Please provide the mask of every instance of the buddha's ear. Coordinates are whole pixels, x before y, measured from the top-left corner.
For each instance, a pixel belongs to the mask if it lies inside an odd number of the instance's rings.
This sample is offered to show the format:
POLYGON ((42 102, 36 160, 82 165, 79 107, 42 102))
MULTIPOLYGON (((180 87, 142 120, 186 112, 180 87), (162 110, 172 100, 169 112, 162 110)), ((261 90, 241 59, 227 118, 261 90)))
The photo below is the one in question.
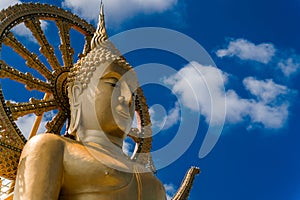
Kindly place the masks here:
POLYGON ((80 122, 81 114, 81 95, 83 90, 82 86, 80 82, 75 82, 71 89, 72 94, 71 101, 71 119, 68 131, 69 134, 76 136, 76 132, 80 122))
POLYGON ((79 106, 81 101, 80 102, 82 92, 83 90, 82 86, 80 82, 75 82, 72 88, 72 103, 74 107, 75 107, 79 106))

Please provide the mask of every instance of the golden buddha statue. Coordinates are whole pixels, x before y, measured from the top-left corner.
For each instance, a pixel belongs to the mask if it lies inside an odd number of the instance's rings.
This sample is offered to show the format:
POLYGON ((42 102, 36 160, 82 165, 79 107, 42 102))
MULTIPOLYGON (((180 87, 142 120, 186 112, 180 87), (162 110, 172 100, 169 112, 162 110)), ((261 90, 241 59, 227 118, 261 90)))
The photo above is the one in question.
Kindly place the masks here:
POLYGON ((74 136, 77 140, 73 140, 53 134, 42 134, 34 137, 28 141, 24 148, 20 159, 14 192, 14 200, 44 200, 48 199, 75 200, 106 200, 110 199, 119 200, 154 200, 167 199, 163 185, 154 175, 152 171, 143 165, 130 159, 122 150, 123 141, 131 126, 134 113, 136 91, 138 84, 136 76, 131 67, 108 40, 105 29, 103 17, 103 4, 101 10, 100 21, 91 43, 92 50, 76 63, 69 75, 68 91, 71 114, 70 124, 68 128, 68 134, 74 136))

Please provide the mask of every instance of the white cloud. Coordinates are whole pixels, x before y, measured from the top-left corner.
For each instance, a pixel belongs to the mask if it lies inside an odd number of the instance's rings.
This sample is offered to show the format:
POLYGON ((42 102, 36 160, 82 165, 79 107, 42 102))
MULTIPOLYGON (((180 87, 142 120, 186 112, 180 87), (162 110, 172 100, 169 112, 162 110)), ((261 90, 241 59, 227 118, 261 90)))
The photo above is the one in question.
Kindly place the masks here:
POLYGON ((123 140, 123 144, 122 149, 125 154, 129 156, 132 154, 133 145, 129 142, 125 140, 124 142, 123 140))
POLYGON ((243 80, 245 88, 249 91, 253 98, 243 99, 238 96, 235 91, 232 90, 227 92, 226 102, 227 108, 227 120, 232 123, 236 123, 244 121, 246 118, 250 118, 250 127, 256 124, 263 125, 265 128, 274 129, 282 128, 288 118, 288 113, 289 103, 288 96, 291 91, 285 86, 280 85, 273 82, 273 80, 257 80, 252 77, 248 77, 243 80))
POLYGON ((163 106, 156 104, 154 105, 152 105, 149 109, 149 113, 151 118, 152 130, 152 134, 154 135, 158 133, 163 129, 163 125, 164 125, 167 113, 163 106))
POLYGON ((206 119, 207 123, 221 123, 220 109, 222 109, 222 105, 226 105, 226 121, 230 124, 235 124, 243 122, 249 123, 249 126, 262 125, 266 128, 273 129, 282 128, 288 118, 289 96, 292 92, 285 86, 274 83, 273 80, 258 80, 252 77, 245 78, 243 82, 245 89, 249 91, 249 98, 245 99, 240 97, 235 90, 224 91, 223 80, 227 80, 227 75, 218 69, 213 67, 200 65, 200 63, 192 62, 179 71, 177 74, 165 80, 167 84, 171 85, 173 92, 177 95, 184 106, 196 112, 200 112, 206 119), (217 74, 221 74, 221 76, 217 76, 217 74), (212 119, 216 119, 213 121, 209 121, 212 119))
POLYGON ((256 98, 255 101, 251 101, 251 107, 249 111, 249 116, 251 116, 252 121, 256 123, 261 123, 267 128, 279 128, 283 127, 288 117, 289 99, 288 101, 289 94, 293 92, 285 86, 274 83, 273 80, 257 80, 252 77, 244 79, 243 83, 246 89, 256 98))
POLYGON ((176 191, 175 186, 172 184, 164 184, 164 187, 166 191, 167 199, 167 200, 171 200, 174 195, 175 195, 176 191))
POLYGON ((288 90, 289 89, 285 86, 274 83, 273 80, 270 79, 262 81, 260 80, 256 80, 256 79, 252 77, 247 77, 249 78, 245 78, 243 82, 245 87, 251 94, 256 96, 257 97, 259 101, 261 101, 266 104, 271 102, 275 100, 279 95, 283 95, 287 94, 288 90))
MULTIPOLYGON (((20 117, 17 122, 16 122, 22 133, 27 139, 31 131, 33 125, 35 121, 36 117, 34 114, 30 114, 32 115, 27 115, 23 117, 20 117)), ((37 133, 44 133, 46 130, 45 126, 47 122, 48 121, 42 121, 37 133)))
POLYGON ((237 39, 229 42, 228 46, 224 49, 221 49, 216 52, 217 56, 222 58, 223 57, 237 57, 242 60, 250 60, 260 62, 266 64, 270 62, 275 54, 276 50, 273 44, 269 43, 265 43, 259 44, 257 45, 247 40, 243 39, 237 39))
MULTIPOLYGON (((298 72, 300 68, 300 62, 296 60, 293 58, 288 58, 288 59, 280 61, 278 64, 278 66, 286 77, 288 77, 292 75, 293 74, 298 72)), ((300 58, 297 59, 300 60, 300 58)))
POLYGON ((163 130, 166 130, 170 128, 178 123, 180 119, 180 107, 177 101, 174 108, 173 108, 169 111, 167 116, 165 120, 164 120, 165 122, 163 128, 163 130))
POLYGON ((221 116, 219 112, 220 110, 224 110, 224 97, 225 93, 224 88, 224 83, 227 79, 227 75, 218 69, 214 67, 210 66, 204 66, 196 62, 192 62, 184 67, 178 73, 173 76, 167 78, 164 82, 172 87, 172 92, 179 96, 181 103, 188 108, 196 112, 200 112, 206 117, 207 121, 214 120, 210 123, 221 123, 224 116, 221 116), (213 101, 213 112, 211 104, 213 101))
POLYGON ((162 130, 166 130, 172 127, 177 124, 180 120, 180 107, 178 102, 176 102, 175 105, 175 107, 171 109, 167 112, 166 111, 161 105, 156 104, 151 106, 150 110, 149 108, 149 113, 150 113, 153 131, 153 134, 155 134, 162 130))
POLYGON ((257 45, 247 40, 243 39, 235 39, 230 41, 226 48, 217 50, 216 55, 221 58, 226 57, 237 57, 242 60, 254 61, 262 63, 267 65, 275 65, 275 69, 280 69, 285 76, 288 77, 299 72, 300 68, 300 56, 293 54, 294 50, 280 50, 276 49, 272 43, 262 43, 257 45))
POLYGON ((279 105, 274 106, 270 106, 260 102, 254 102, 249 111, 249 115, 251 118, 252 124, 250 125, 255 124, 262 125, 266 128, 271 129, 278 129, 284 127, 286 121, 288 117, 288 112, 289 104, 286 102, 279 105))
MULTIPOLYGON (((25 136, 27 139, 30 133, 36 118, 36 115, 34 114, 30 114, 19 118, 16 123, 19 128, 24 136, 25 136)), ((50 112, 45 113, 42 120, 38 130, 37 133, 37 134, 41 133, 45 133, 46 129, 45 127, 47 122, 50 121, 55 114, 53 114, 55 113, 50 111, 50 112)))
POLYGON ((4 9, 10 6, 14 5, 18 3, 21 3, 21 1, 17 0, 1 0, 0 3, 0 10, 4 9))
POLYGON ((99 12, 99 5, 100 1, 98 0, 89 0, 88 4, 86 1, 70 0, 65 0, 61 3, 63 7, 71 9, 72 11, 73 12, 86 19, 90 21, 92 20, 96 21, 98 20, 99 12))
POLYGON ((253 99, 243 99, 237 95, 235 91, 231 90, 226 93, 226 118, 228 123, 233 124, 244 122, 248 122, 250 127, 255 127, 255 125, 263 125, 263 127, 270 129, 278 129, 284 127, 285 123, 288 118, 288 111, 289 105, 288 101, 284 101, 277 105, 269 105, 264 103, 264 102, 253 99))
MULTIPOLYGON (((119 23, 129 18, 141 13, 151 13, 162 12, 171 8, 177 4, 177 0, 126 0, 128 1, 120 0, 108 0, 104 2, 105 8, 106 12, 105 12, 108 16, 107 18, 115 22, 119 23)), ((89 4, 85 1, 71 0, 65 0, 61 3, 63 7, 71 9, 75 13, 84 18, 90 21, 98 21, 99 9, 100 0, 89 0, 89 4)))
MULTIPOLYGON (((32 32, 23 24, 25 23, 20 23, 22 24, 19 24, 12 29, 12 32, 19 36, 26 38, 27 40, 35 43, 39 43, 37 41, 32 34, 32 32)), ((42 20, 40 21, 41 23, 41 27, 43 31, 47 31, 46 30, 48 26, 48 23, 46 21, 42 20)))
POLYGON ((251 100, 245 99, 241 99, 238 95, 234 90, 230 90, 226 92, 226 119, 228 123, 232 124, 239 123, 245 120, 245 117, 249 115, 249 110, 251 110, 251 100))
MULTIPOLYGON (((27 29, 23 23, 21 24, 19 24, 12 29, 12 32, 19 36, 24 37, 30 41, 33 42, 37 43, 37 42, 33 36, 29 29, 27 29)), ((21 4, 22 2, 18 0, 1 0, 0 3, 0 10, 3 9, 8 8, 6 7, 12 6, 16 4, 21 4)), ((41 26, 44 31, 46 30, 48 25, 46 21, 41 21, 41 26)))

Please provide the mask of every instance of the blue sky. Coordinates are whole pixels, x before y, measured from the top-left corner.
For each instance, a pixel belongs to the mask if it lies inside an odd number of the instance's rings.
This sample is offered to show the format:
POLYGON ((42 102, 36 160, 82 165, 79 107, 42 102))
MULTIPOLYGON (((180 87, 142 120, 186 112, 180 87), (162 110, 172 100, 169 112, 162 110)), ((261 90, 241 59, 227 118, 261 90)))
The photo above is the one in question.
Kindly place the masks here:
MULTIPOLYGON (((177 190, 186 171, 192 165, 200 167, 202 172, 196 179, 190 196, 191 200, 203 199, 208 200, 226 199, 231 200, 267 200, 300 200, 300 163, 299 154, 300 150, 299 119, 300 112, 299 99, 300 43, 299 34, 300 0, 275 1, 267 0, 262 1, 254 0, 226 0, 197 1, 187 0, 152 0, 138 1, 104 0, 107 26, 109 35, 112 36, 127 30, 144 27, 159 27, 174 30, 191 38, 203 47, 214 62, 204 63, 200 60, 188 60, 166 50, 141 48, 125 55, 130 64, 135 67, 151 63, 159 63, 174 69, 174 73, 167 76, 158 84, 142 85, 151 109, 154 133, 154 151, 162 148, 175 139, 181 125, 185 123, 196 124, 198 128, 195 133, 186 133, 188 137, 195 137, 181 156, 169 165, 158 170, 157 176, 165 184, 170 196, 177 190), (210 125, 223 126, 220 138, 208 155, 200 159, 199 152, 203 141, 208 132, 210 125), (224 104, 226 109, 226 116, 222 114, 224 104), (206 91, 208 86, 211 90, 209 95, 206 91), (191 117, 200 114, 200 119, 191 117), (212 112, 211 105, 216 109, 212 112), (187 112, 189 117, 183 114, 187 112)), ((62 1, 35 1, 64 7, 95 24, 98 16, 99 0, 83 1, 68 0, 62 1)), ((21 26, 13 31, 34 48, 38 47, 21 26)), ((27 117, 18 122, 25 130, 27 125, 33 118, 27 117)), ((1 0, 0 9, 16 1, 1 0)), ((183 48, 185 41, 170 41, 183 48)), ((51 24, 43 24, 44 30, 51 31, 51 24)), ((157 164, 161 162, 160 157, 153 157, 157 164)), ((177 149, 169 149, 170 157, 177 149)), ((143 40, 152 40, 145 35, 143 40)), ((159 77, 160 69, 155 72, 159 77)), ((193 53, 191 48, 187 55, 193 53)))

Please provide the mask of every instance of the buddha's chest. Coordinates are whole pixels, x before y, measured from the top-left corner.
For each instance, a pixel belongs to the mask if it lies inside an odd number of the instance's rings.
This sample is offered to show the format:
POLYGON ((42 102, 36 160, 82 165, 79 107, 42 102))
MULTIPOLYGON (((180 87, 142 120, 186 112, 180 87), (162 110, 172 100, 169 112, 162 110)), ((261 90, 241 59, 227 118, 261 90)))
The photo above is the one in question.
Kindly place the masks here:
POLYGON ((73 145, 72 148, 67 148, 65 152, 64 165, 64 176, 61 194, 61 199, 83 200, 92 199, 90 200, 98 199, 96 200, 103 199, 130 200, 147 199, 156 200, 165 199, 165 193, 162 184, 154 177, 152 173, 136 173, 133 163, 125 157, 117 156, 93 149, 88 149, 80 145, 77 146, 73 145))
POLYGON ((63 185, 66 190, 73 190, 71 191, 77 190, 81 192, 104 192, 114 190, 119 190, 128 186, 132 183, 135 175, 131 173, 129 164, 126 162, 125 157, 119 157, 109 154, 105 152, 81 146, 76 147, 71 149, 66 149, 70 152, 65 152, 65 156, 64 167, 65 170, 64 175, 64 181, 63 185))

